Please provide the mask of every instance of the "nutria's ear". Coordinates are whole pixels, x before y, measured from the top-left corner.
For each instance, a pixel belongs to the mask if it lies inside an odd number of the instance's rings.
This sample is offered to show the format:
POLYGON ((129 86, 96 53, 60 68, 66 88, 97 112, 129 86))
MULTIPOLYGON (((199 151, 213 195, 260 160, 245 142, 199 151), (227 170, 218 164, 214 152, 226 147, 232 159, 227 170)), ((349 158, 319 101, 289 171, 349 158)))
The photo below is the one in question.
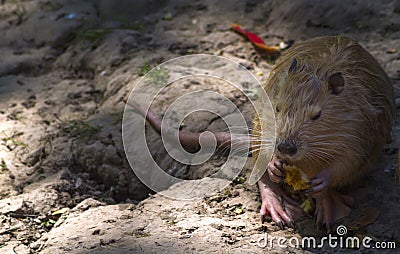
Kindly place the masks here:
POLYGON ((343 77, 341 73, 340 72, 336 72, 330 76, 328 81, 329 87, 329 89, 333 95, 339 95, 344 90, 344 86, 345 82, 343 77))
POLYGON ((297 60, 298 59, 294 58, 289 68, 289 72, 293 72, 292 73, 296 71, 297 67, 297 60))

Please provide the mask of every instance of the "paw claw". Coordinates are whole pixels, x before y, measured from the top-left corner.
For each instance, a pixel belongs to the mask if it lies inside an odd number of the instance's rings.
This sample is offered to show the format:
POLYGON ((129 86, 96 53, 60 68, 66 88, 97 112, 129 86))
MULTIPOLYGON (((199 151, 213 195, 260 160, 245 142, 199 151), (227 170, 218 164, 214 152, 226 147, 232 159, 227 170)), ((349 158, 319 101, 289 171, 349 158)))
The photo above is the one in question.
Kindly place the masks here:
POLYGON ((271 218, 266 214, 260 214, 260 218, 261 224, 262 224, 268 220, 269 219, 271 218))
POLYGON ((281 221, 280 221, 276 222, 276 223, 281 230, 285 229, 284 228, 284 223, 281 221))
POLYGON ((269 214, 271 218, 279 227, 283 229, 285 225, 287 225, 293 228, 295 227, 293 221, 298 218, 306 215, 300 208, 300 204, 286 195, 283 191, 280 185, 273 183, 268 174, 264 174, 263 178, 260 180, 259 185, 262 201, 260 213, 263 215, 265 214, 269 214))
POLYGON ((346 216, 350 213, 350 207, 347 203, 353 198, 342 194, 333 189, 328 189, 327 191, 320 193, 316 196, 316 208, 314 216, 314 219, 317 226, 318 230, 324 228, 328 231, 332 230, 332 225, 338 220, 346 216))

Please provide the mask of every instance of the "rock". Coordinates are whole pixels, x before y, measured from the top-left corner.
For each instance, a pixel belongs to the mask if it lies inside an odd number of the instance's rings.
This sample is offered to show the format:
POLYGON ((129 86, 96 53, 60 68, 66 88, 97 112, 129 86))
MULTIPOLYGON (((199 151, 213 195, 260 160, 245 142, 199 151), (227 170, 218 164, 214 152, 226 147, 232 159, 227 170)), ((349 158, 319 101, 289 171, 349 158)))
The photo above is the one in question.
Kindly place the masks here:
POLYGON ((35 149, 28 154, 25 158, 23 158, 21 162, 26 165, 29 166, 33 166, 39 162, 42 158, 43 155, 44 157, 45 150, 44 152, 44 147, 40 147, 36 149, 35 149))
POLYGON ((13 247, 13 251, 14 253, 23 254, 29 254, 31 253, 29 247, 23 244, 21 244, 19 245, 14 248, 13 247))
POLYGON ((13 197, 0 200, 0 214, 6 214, 10 213, 21 212, 24 206, 24 198, 17 196, 15 197, 13 197))
POLYGON ((92 198, 87 198, 89 199, 86 199, 80 203, 75 207, 71 210, 74 211, 85 211, 91 208, 97 207, 100 206, 105 205, 105 204, 99 201, 92 198))
POLYGON ((25 254, 29 254, 30 252, 29 248, 25 245, 15 241, 11 241, 6 244, 0 249, 1 253, 10 254, 14 254, 16 253, 21 254, 19 253, 25 254))

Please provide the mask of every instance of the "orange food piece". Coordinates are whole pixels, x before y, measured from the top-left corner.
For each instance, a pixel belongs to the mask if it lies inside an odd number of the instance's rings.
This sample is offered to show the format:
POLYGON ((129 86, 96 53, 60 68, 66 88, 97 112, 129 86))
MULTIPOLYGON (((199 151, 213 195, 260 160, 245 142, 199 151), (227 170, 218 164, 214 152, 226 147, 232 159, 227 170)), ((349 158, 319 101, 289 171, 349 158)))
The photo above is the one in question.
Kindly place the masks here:
POLYGON ((310 186, 307 179, 304 179, 301 173, 301 170, 295 166, 284 165, 283 167, 286 174, 284 181, 286 183, 292 187, 294 191, 303 190, 307 190, 310 186))
POLYGON ((301 209, 306 213, 311 214, 314 209, 314 205, 312 199, 308 197, 309 198, 307 198, 303 201, 301 205, 301 209))

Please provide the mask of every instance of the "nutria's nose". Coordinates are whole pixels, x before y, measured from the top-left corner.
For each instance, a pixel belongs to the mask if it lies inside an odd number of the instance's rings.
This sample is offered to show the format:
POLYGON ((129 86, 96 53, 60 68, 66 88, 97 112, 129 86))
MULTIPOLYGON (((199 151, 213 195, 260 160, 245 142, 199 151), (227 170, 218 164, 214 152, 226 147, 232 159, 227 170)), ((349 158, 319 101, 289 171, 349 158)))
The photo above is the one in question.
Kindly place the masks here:
POLYGON ((292 155, 296 154, 297 150, 297 147, 294 142, 291 142, 283 141, 279 143, 277 147, 279 152, 283 153, 284 154, 292 155))

